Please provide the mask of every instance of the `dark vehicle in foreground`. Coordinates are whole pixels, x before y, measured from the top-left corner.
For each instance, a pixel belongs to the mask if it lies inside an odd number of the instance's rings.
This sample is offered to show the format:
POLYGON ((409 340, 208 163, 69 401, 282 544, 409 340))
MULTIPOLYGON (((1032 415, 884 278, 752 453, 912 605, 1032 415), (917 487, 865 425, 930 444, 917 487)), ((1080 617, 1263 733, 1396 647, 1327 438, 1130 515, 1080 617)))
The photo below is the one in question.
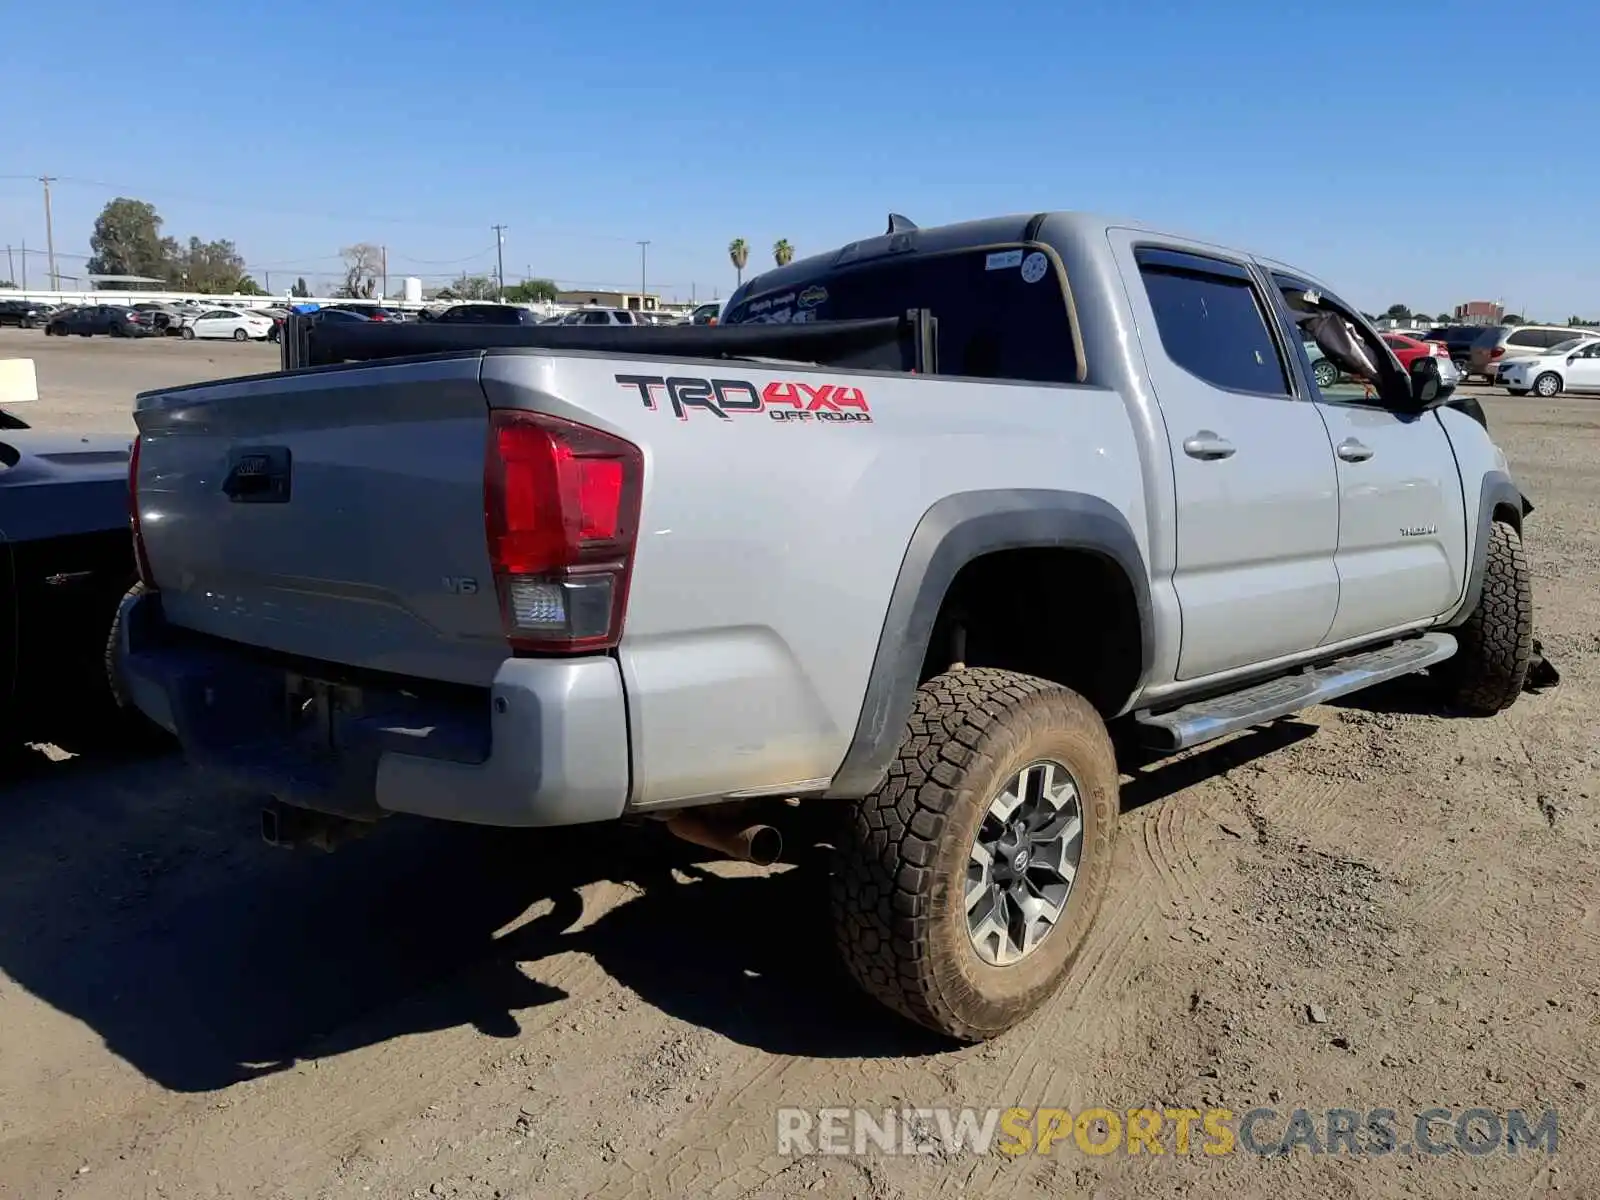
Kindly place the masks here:
POLYGON ((101 305, 89 305, 53 315, 45 327, 45 334, 55 336, 77 335, 86 337, 103 334, 115 337, 140 337, 157 333, 153 314, 121 306, 101 305))
POLYGON ((11 326, 30 329, 44 325, 50 317, 52 311, 47 305, 31 301, 17 300, 0 300, 0 326, 11 326))
POLYGON ((0 739, 10 747, 29 740, 72 740, 59 735, 67 729, 103 736, 150 728, 123 704, 108 665, 107 649, 112 639, 119 604, 138 579, 129 524, 127 475, 131 441, 124 435, 82 435, 40 431, 0 409, 0 739))

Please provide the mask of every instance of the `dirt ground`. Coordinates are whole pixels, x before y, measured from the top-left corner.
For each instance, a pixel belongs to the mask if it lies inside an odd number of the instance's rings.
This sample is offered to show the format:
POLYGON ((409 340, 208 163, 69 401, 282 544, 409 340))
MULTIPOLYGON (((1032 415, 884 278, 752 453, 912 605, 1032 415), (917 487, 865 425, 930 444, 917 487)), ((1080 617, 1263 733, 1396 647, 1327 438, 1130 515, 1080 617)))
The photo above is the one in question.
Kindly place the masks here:
MULTIPOLYGON (((98 762, 32 753, 0 795, 0 1195, 31 1198, 682 1197, 1335 1197, 1600 1195, 1600 817, 1600 472, 1600 400, 1515 400, 1486 397, 1492 426, 1539 510, 1527 522, 1541 637, 1564 682, 1491 721, 1435 716, 1417 686, 1399 685, 1146 770, 1126 780, 1115 886, 1068 987, 1030 1023, 988 1046, 952 1050, 896 1022, 856 995, 835 964, 824 920, 825 855, 796 830, 792 864, 768 871, 716 863, 650 830, 581 829, 533 836, 398 821, 332 856, 296 856, 261 845, 251 798, 205 790, 170 757, 98 762), (1068 1138, 1049 1155, 780 1156, 774 1135, 778 1108, 869 1107, 1254 1108, 1467 1109, 1558 1111, 1558 1152, 1428 1156, 1087 1155, 1068 1138)), ((83 415, 55 398, 60 381, 149 350, 180 366, 224 372, 257 347, 102 346, 41 361, 39 423, 83 415)))

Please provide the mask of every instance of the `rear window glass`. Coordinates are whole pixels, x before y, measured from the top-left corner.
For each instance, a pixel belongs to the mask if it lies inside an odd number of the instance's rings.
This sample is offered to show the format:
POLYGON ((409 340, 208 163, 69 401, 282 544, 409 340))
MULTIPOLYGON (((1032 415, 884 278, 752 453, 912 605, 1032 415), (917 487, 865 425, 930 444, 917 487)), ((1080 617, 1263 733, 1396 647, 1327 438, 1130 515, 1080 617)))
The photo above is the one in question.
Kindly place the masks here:
POLYGON ((782 323, 900 317, 913 308, 928 309, 937 321, 937 357, 939 374, 1043 382, 1077 382, 1078 368, 1065 293, 1050 257, 1036 249, 1020 247, 1007 249, 990 248, 872 260, 782 288, 752 294, 727 311, 723 324, 782 323))
POLYGON ((1548 344, 1543 330, 1525 329, 1513 332, 1506 340, 1508 344, 1519 346, 1542 347, 1548 344))
POLYGON ((1474 338, 1472 344, 1476 346, 1492 347, 1497 344, 1505 331, 1503 327, 1493 326, 1484 329, 1474 338))

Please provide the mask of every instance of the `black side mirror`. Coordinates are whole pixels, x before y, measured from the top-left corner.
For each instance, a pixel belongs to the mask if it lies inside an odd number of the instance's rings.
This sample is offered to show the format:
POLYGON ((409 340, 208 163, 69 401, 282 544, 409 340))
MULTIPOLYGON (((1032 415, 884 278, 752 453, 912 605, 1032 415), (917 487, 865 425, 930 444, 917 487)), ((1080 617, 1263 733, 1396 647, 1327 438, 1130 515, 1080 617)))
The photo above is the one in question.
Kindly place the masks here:
POLYGON ((1445 383, 1441 376, 1437 360, 1432 355, 1423 355, 1413 360, 1409 368, 1412 410, 1419 413, 1444 404, 1454 390, 1454 385, 1445 383))

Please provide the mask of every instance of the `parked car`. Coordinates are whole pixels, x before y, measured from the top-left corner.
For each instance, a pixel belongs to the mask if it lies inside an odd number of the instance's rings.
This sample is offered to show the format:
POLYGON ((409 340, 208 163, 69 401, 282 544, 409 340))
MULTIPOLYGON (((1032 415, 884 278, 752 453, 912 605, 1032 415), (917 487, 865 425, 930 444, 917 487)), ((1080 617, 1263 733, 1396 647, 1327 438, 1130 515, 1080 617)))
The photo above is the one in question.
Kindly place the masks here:
POLYGON ((0 326, 11 326, 30 329, 44 325, 51 314, 49 307, 41 303, 22 300, 0 300, 0 326))
POLYGON ((372 304, 353 303, 341 303, 323 306, 322 311, 334 311, 351 312, 371 321, 397 321, 401 319, 398 315, 385 308, 372 304))
POLYGON ((1571 339, 1575 331, 1570 327, 1519 325, 1494 327, 1472 344, 1468 369, 1469 375, 1480 375, 1494 383, 1501 364, 1506 360, 1541 354, 1558 344, 1571 339))
POLYGON ((1449 356, 1466 379, 1470 362, 1472 346, 1489 331, 1504 328, 1500 326, 1470 325, 1437 325, 1418 337, 1421 341, 1440 341, 1446 345, 1449 356))
POLYGON ((1385 344, 1394 352, 1402 367, 1408 369, 1414 360, 1423 356, 1432 356, 1444 362, 1450 362, 1450 357, 1447 344, 1442 341, 1430 341, 1404 334, 1390 332, 1382 335, 1385 344))
POLYGON ((203 312, 183 327, 182 336, 185 340, 227 338, 237 341, 266 340, 275 328, 271 317, 255 310, 224 308, 214 308, 203 312))
POLYGON ((635 327, 646 323, 633 310, 595 306, 587 306, 562 315, 559 324, 566 326, 580 325, 585 326, 624 326, 635 327))
POLYGON ((501 325, 534 325, 540 323, 538 314, 523 306, 473 302, 457 304, 433 315, 431 320, 435 322, 455 324, 459 323, 501 325))
POLYGON ((134 733, 146 723, 129 704, 109 669, 115 658, 109 654, 119 605, 137 578, 128 524, 127 465, 131 440, 125 435, 58 434, 32 428, 8 411, 0 411, 0 574, 0 736, 11 746, 27 740, 103 741, 134 733))
POLYGON ((133 310, 146 314, 153 332, 163 336, 179 334, 185 322, 185 312, 174 304, 147 302, 141 302, 130 305, 133 310))
POLYGON ((782 838, 758 813, 791 797, 838 806, 832 912, 844 962, 864 989, 897 1012, 955 1039, 981 1041, 1014 1026, 1059 988, 1110 888, 1120 779, 1109 726, 1173 753, 1424 668, 1445 702, 1468 714, 1499 713, 1521 694, 1532 651, 1532 590, 1521 542, 1523 500, 1485 426, 1452 406, 1432 355, 1404 368, 1360 313, 1307 273, 1239 251, 1074 213, 917 229, 896 217, 885 235, 762 274, 736 290, 717 328, 598 330, 574 353, 570 331, 474 328, 443 354, 438 331, 397 327, 378 361, 155 391, 136 399, 132 526, 149 591, 124 605, 118 663, 139 708, 179 736, 190 761, 273 797, 262 827, 276 841, 335 841, 394 812, 489 825, 546 826, 656 817, 688 841, 769 862, 782 838), (1316 387, 1302 335, 1358 383, 1334 396, 1316 387))
POLYGON ((45 325, 45 334, 56 336, 77 335, 87 337, 99 334, 121 337, 139 337, 155 333, 151 314, 122 306, 100 305, 86 305, 54 314, 45 325))
POLYGON ((722 308, 720 300, 699 305, 691 313, 690 321, 691 325, 716 325, 719 321, 722 308))
POLYGON ((1600 391, 1600 336, 1591 333, 1570 338, 1536 355, 1521 356, 1502 362, 1497 380, 1513 395, 1526 395, 1531 391, 1542 397, 1553 397, 1565 391, 1580 392, 1600 391))

